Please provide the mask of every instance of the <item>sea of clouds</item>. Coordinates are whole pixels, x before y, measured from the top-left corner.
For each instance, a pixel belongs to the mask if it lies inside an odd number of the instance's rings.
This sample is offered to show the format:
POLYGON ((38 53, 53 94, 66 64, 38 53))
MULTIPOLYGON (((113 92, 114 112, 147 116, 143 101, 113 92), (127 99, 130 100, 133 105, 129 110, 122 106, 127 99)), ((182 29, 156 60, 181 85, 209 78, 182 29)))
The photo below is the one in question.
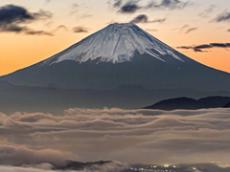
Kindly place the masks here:
MULTIPOLYGON (((218 164, 223 170, 230 165, 230 109, 213 109, 191 110, 177 110, 168 112, 157 110, 143 110, 107 109, 81 109, 67 109, 63 114, 39 113, 24 113, 20 112, 12 114, 0 113, 0 171, 9 172, 13 171, 22 172, 38 172, 43 171, 52 172, 53 167, 64 165, 68 160, 77 161, 87 161, 114 160, 114 162, 100 166, 99 171, 120 171, 117 169, 127 168, 127 164, 141 163, 146 164, 162 164, 166 163, 181 164, 198 164, 207 163, 218 164)), ((99 167, 93 169, 93 171, 97 171, 99 167)))

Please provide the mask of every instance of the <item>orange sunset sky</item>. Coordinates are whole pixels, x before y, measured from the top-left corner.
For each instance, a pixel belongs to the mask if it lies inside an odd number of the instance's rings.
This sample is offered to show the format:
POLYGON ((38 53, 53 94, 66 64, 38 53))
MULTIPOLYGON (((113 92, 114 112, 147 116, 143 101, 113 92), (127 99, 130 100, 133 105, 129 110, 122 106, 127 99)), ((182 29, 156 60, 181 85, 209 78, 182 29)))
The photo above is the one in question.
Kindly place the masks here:
POLYGON ((154 36, 181 52, 194 59, 209 66, 225 71, 230 72, 230 0, 165 0, 165 4, 160 4, 155 0, 155 5, 151 5, 152 0, 140 0, 138 1, 126 0, 47 0, 0 0, 0 76, 43 60, 77 42, 87 36, 113 22, 129 22, 139 16, 143 17, 136 21, 139 26, 149 32, 154 36), (22 19, 8 17, 4 16, 4 10, 7 8, 13 11, 9 15, 13 17, 15 7, 23 9, 28 16, 22 19), (123 8, 127 3, 131 3, 132 9, 123 8), (199 53, 195 47, 201 45, 206 48, 199 49, 199 53), (213 44, 218 42, 218 46, 213 44), (184 48, 178 48, 183 46, 184 48))

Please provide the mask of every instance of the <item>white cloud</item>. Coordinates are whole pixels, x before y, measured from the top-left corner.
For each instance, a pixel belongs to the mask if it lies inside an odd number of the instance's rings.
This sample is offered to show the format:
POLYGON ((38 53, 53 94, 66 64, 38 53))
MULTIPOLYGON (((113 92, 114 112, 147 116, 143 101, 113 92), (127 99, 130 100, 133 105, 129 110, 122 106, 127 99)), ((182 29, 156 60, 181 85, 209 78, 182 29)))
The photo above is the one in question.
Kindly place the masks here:
POLYGON ((60 151, 49 149, 42 149, 34 150, 27 147, 15 145, 0 145, 0 164, 3 165, 13 165, 18 166, 27 165, 31 164, 32 165, 48 163, 55 165, 59 165, 67 163, 66 162, 67 159, 68 161, 69 154, 60 151))
POLYGON ((24 145, 34 150, 43 149, 48 149, 57 150, 61 152, 70 152, 75 156, 71 157, 84 161, 109 160, 116 160, 124 162, 151 162, 162 163, 166 162, 179 163, 215 162, 219 164, 224 164, 229 162, 230 145, 230 109, 205 109, 192 111, 186 110, 178 110, 169 112, 156 110, 134 110, 112 109, 68 109, 63 115, 59 114, 31 113, 17 113, 9 116, 5 114, 0 114, 0 139, 5 141, 1 144, 24 145))
POLYGON ((51 170, 38 169, 34 168, 30 167, 32 168, 20 167, 5 166, 0 166, 0 171, 5 172, 55 172, 51 170))

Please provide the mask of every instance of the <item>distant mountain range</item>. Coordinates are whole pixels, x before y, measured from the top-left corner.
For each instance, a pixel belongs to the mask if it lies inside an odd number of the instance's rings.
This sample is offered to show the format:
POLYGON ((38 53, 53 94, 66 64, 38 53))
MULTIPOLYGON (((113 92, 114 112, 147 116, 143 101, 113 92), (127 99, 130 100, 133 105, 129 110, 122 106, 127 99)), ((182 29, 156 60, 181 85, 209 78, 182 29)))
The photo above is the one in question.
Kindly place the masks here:
POLYGON ((0 78, 0 108, 12 111, 20 109, 30 110, 49 109, 60 109, 72 107, 121 107, 134 108, 143 106, 163 99, 175 97, 195 97, 193 98, 208 96, 230 96, 230 74, 208 67, 193 60, 180 53, 141 29, 136 25, 131 23, 120 24, 116 23, 110 25, 86 38, 67 49, 43 61, 0 78))
POLYGON ((167 110, 186 109, 198 109, 217 108, 226 108, 230 107, 230 97, 207 97, 199 99, 195 99, 184 97, 180 97, 182 98, 176 98, 164 100, 154 104, 155 105, 148 106, 143 109, 154 109, 167 110))

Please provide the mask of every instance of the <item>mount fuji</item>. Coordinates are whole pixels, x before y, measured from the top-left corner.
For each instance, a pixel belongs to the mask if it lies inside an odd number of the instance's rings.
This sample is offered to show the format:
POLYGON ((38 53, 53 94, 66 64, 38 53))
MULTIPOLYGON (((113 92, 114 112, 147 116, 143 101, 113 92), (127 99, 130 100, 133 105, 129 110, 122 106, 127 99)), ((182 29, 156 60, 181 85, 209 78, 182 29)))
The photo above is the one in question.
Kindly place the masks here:
MULTIPOLYGON (((1 81, 10 85, 24 90, 19 93, 26 92, 26 96, 28 96, 28 90, 39 89, 41 94, 36 93, 36 100, 43 102, 45 96, 49 95, 49 99, 55 102, 57 98, 69 103, 65 106, 94 106, 98 107, 107 106, 130 107, 141 107, 153 103, 164 98, 183 96, 187 96, 198 97, 214 95, 230 95, 230 74, 208 67, 193 60, 180 53, 143 30, 133 23, 120 24, 116 23, 110 25, 86 38, 65 50, 45 60, 26 68, 0 78, 1 81)), ((30 92, 29 96, 33 97, 35 93, 30 92)), ((54 103, 53 106, 58 105, 54 103)))

